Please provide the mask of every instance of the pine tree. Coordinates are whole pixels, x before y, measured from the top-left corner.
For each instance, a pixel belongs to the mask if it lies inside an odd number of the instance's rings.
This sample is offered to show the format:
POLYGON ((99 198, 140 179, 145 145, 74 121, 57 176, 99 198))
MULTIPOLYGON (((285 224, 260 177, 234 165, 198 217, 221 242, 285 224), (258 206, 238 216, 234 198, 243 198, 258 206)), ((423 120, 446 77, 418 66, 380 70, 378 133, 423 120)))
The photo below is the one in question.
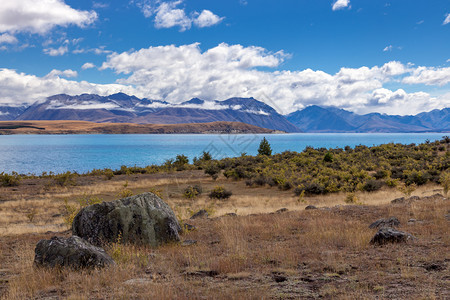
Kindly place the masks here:
POLYGON ((264 137, 259 146, 258 153, 259 155, 263 155, 270 156, 272 155, 272 151, 271 147, 269 143, 266 139, 265 137, 264 137))

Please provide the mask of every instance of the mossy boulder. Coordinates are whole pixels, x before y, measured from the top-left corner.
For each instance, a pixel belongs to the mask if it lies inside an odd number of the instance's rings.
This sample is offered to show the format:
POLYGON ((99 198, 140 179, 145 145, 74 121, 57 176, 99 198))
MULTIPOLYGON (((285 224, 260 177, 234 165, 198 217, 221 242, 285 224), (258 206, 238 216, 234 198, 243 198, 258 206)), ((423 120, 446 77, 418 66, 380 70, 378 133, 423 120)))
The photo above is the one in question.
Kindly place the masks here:
POLYGON ((118 200, 96 204, 83 208, 75 217, 72 226, 72 233, 85 239, 95 245, 100 245, 117 242, 149 245, 155 247, 165 243, 180 240, 179 234, 181 228, 172 209, 160 198, 152 193, 145 193, 143 194, 129 197, 118 200))
POLYGON ((35 257, 34 262, 36 266, 41 267, 57 268, 60 267, 67 267, 75 269, 98 268, 102 268, 111 265, 115 265, 114 260, 101 248, 90 244, 86 241, 77 236, 73 236, 69 238, 57 237, 53 237, 49 240, 40 240, 36 246, 35 251, 35 257))

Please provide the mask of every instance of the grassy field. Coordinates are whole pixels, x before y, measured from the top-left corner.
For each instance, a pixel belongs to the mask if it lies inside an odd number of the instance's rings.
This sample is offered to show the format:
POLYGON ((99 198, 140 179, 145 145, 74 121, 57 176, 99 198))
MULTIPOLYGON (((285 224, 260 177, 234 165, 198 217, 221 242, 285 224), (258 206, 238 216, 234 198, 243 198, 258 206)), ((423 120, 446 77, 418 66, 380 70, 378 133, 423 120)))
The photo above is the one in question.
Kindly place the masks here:
MULTIPOLYGON (((449 201, 438 197, 401 204, 390 204, 391 200, 404 195, 399 189, 384 187, 375 192, 355 191, 355 204, 347 205, 348 193, 340 192, 331 194, 299 197, 291 191, 268 186, 249 186, 243 181, 233 181, 221 175, 215 181, 201 169, 165 173, 116 175, 109 180, 103 176, 81 176, 76 179, 76 185, 56 185, 53 178, 39 177, 21 179, 20 185, 0 187, 0 294, 2 299, 42 299, 51 297, 69 299, 262 299, 336 298, 341 299, 401 298, 406 299, 449 299, 450 274, 449 201), (67 220, 71 208, 76 208, 90 199, 109 201, 131 193, 136 194, 147 191, 159 193, 174 210, 180 221, 196 226, 196 230, 182 233, 182 240, 197 240, 195 245, 172 244, 157 248, 139 247, 117 243, 108 246, 107 251, 118 263, 117 267, 93 271, 47 270, 33 268, 34 248, 38 240, 55 236, 70 236, 67 220), (377 230, 367 228, 373 221, 395 215, 401 222, 400 230, 413 234, 417 239, 406 244, 389 245, 381 247, 369 245, 369 241, 377 230), (233 193, 228 200, 212 200, 207 193, 219 185, 233 193), (191 200, 184 196, 185 188, 194 185, 200 186, 204 192, 191 200), (208 219, 189 220, 190 216, 200 209, 205 209, 211 214, 208 219), (323 209, 303 210, 307 205, 314 205, 323 209), (288 208, 287 212, 274 213, 281 208, 288 208), (238 216, 226 216, 233 212, 238 216)), ((422 197, 444 192, 441 186, 431 182, 417 187, 411 194, 422 197)))

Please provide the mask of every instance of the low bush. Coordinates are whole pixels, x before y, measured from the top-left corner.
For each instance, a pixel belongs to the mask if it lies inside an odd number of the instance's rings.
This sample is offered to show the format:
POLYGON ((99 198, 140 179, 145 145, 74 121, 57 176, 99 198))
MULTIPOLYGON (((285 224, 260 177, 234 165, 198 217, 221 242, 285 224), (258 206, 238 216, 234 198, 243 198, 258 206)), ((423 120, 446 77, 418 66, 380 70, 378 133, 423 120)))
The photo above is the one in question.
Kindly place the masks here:
POLYGON ((196 197, 202 193, 202 189, 201 186, 197 185, 193 186, 189 186, 185 188, 183 194, 185 198, 192 199, 196 197))
POLYGON ((227 190, 222 186, 216 186, 209 194, 209 198, 213 199, 217 199, 222 200, 227 199, 231 197, 232 193, 231 191, 227 190))
POLYGON ((13 172, 10 174, 2 172, 1 174, 0 172, 0 179, 1 185, 5 187, 18 186, 20 183, 21 178, 20 177, 16 172, 13 172))

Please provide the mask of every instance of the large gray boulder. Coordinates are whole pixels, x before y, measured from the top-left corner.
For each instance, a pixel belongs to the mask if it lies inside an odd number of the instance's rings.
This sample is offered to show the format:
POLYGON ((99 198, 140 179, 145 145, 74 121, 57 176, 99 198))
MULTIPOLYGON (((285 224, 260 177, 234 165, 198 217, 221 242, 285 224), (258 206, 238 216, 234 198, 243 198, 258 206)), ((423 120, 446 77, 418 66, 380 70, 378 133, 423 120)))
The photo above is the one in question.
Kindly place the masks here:
POLYGON ((379 219, 369 225, 369 228, 374 229, 372 228, 376 228, 391 227, 392 228, 401 226, 400 225, 400 221, 395 217, 391 217, 387 219, 379 219))
POLYGON ((378 230, 378 231, 373 237, 370 242, 372 244, 378 245, 382 245, 390 243, 404 243, 410 240, 414 239, 414 238, 411 234, 391 228, 387 227, 384 227, 378 230))
POLYGON ((58 267, 68 267, 76 269, 89 268, 101 268, 110 265, 115 265, 114 261, 102 248, 94 246, 77 236, 73 236, 69 238, 53 237, 49 240, 40 240, 36 246, 35 251, 35 257, 34 262, 36 266, 43 267, 49 267, 53 268, 58 267))
POLYGON ((75 216, 72 226, 72 233, 85 239, 95 245, 118 242, 140 244, 144 244, 154 246, 158 246, 164 243, 180 240, 179 234, 181 228, 173 211, 164 201, 152 193, 146 193, 134 196, 110 202, 104 202, 99 204, 95 204, 84 208, 75 216))

